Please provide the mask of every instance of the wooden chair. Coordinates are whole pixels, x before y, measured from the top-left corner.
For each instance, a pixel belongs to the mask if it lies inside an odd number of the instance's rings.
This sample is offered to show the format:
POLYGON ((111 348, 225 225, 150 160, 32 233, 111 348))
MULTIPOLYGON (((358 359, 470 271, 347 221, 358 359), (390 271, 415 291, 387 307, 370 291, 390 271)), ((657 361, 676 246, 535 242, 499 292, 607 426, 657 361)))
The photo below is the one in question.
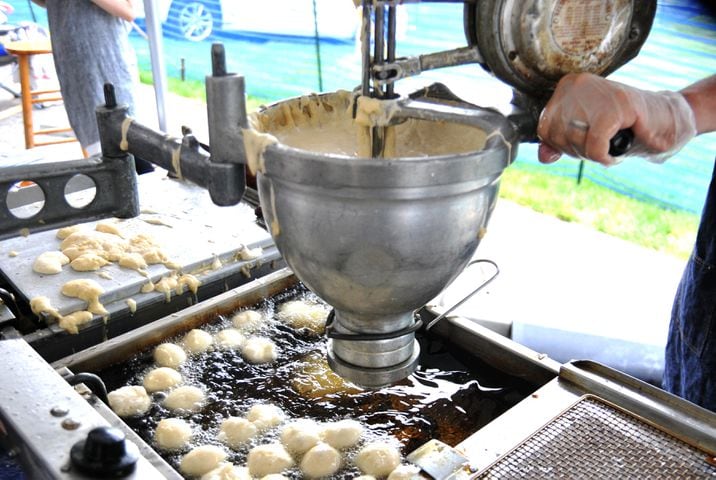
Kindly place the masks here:
POLYGON ((45 136, 72 131, 71 127, 52 128, 35 130, 33 124, 33 104, 57 101, 62 101, 59 89, 39 90, 32 90, 30 74, 30 60, 33 55, 52 54, 50 40, 29 40, 11 42, 4 44, 5 50, 9 53, 17 57, 20 75, 21 97, 26 150, 38 146, 76 142, 76 137, 55 138, 41 141, 35 141, 35 136, 45 136))

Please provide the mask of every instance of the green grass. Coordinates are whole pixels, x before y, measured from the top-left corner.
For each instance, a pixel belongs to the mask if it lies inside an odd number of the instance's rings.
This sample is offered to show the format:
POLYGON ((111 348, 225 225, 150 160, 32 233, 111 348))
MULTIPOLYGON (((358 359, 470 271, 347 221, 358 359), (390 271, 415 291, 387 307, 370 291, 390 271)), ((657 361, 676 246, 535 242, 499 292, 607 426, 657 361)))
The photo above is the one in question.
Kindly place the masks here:
MULTIPOLYGON (((206 95, 205 86, 203 81, 188 79, 183 81, 177 78, 168 77, 167 82, 169 92, 188 98, 197 99, 206 102, 206 95)), ((248 96, 247 101, 247 110, 250 112, 255 110, 261 105, 269 103, 267 100, 255 97, 248 96)), ((144 70, 140 70, 140 79, 141 83, 152 85, 153 81, 152 73, 144 70)))
POLYGON ((587 180, 577 184, 576 179, 556 176, 538 171, 538 167, 526 165, 513 165, 504 172, 501 183, 500 196, 537 211, 567 221, 586 225, 610 235, 650 248, 682 258, 688 258, 692 248, 699 220, 697 215, 686 212, 666 209, 662 207, 625 196, 587 180))
MULTIPOLYGON (((505 171, 501 184, 500 196, 537 211, 567 221, 583 224, 610 235, 681 258, 687 258, 690 254, 698 224, 699 216, 686 212, 670 210, 625 196, 587 180, 578 185, 575 179, 555 176, 542 172, 536 167, 522 164, 510 167, 505 171)), ((205 101, 205 89, 203 81, 168 78, 168 88, 171 93, 205 101)), ((264 99, 249 97, 247 101, 247 110, 251 111, 268 102, 264 99)), ((151 72, 142 71, 140 77, 143 83, 152 84, 151 72)))

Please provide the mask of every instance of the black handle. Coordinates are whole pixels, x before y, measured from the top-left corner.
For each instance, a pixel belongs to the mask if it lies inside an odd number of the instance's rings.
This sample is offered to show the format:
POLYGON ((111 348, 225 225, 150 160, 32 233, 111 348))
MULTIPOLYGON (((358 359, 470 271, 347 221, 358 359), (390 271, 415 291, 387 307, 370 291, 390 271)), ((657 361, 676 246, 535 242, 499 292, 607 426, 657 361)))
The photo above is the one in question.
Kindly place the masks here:
POLYGON ((84 372, 70 376, 65 380, 69 385, 74 386, 80 383, 84 383, 101 401, 108 405, 109 405, 106 386, 100 377, 95 374, 84 372))
POLYGON ((634 132, 630 128, 619 130, 615 136, 611 138, 608 153, 614 157, 620 156, 624 154, 632 147, 634 139, 634 132))

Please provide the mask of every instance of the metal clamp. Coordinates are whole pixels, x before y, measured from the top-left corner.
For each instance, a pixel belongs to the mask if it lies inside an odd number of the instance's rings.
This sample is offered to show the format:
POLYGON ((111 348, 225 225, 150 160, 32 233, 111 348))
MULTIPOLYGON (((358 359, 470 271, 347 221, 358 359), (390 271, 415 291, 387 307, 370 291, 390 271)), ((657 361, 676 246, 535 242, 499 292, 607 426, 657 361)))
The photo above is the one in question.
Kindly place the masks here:
POLYGON ((362 341, 371 341, 386 340, 400 337, 417 332, 423 325, 422 319, 416 314, 413 324, 400 330, 396 331, 381 333, 362 333, 350 334, 339 332, 334 329, 335 310, 331 309, 326 321, 325 332, 327 338, 339 340, 362 341))

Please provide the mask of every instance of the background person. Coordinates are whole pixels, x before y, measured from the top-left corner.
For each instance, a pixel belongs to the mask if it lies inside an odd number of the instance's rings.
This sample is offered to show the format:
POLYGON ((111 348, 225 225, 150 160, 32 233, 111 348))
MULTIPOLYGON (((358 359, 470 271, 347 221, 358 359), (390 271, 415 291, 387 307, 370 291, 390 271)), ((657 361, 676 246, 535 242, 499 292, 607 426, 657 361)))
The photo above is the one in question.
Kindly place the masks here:
MULTIPOLYGON (((635 137, 633 147, 626 153, 661 163, 676 153, 696 135, 716 131, 716 74, 676 92, 653 92, 640 90, 590 74, 569 74, 562 79, 544 110, 538 125, 538 135, 541 140, 538 153, 541 163, 555 162, 562 153, 595 161, 607 166, 619 161, 608 154, 609 140, 621 129, 632 129, 635 137)), ((716 168, 708 192, 694 249, 685 269, 674 302, 666 349, 663 388, 716 413, 716 168)))
MULTIPOLYGON (((99 135, 95 114, 96 107, 104 104, 103 84, 111 82, 114 86, 118 103, 126 103, 129 107, 130 115, 134 113, 135 94, 138 78, 136 55, 129 42, 128 34, 135 16, 133 0, 32 0, 47 8, 49 26, 56 71, 70 124, 83 148, 90 154, 100 153, 99 135)), ((141 159, 135 158, 137 173, 144 173, 153 170, 152 164, 141 159)))

